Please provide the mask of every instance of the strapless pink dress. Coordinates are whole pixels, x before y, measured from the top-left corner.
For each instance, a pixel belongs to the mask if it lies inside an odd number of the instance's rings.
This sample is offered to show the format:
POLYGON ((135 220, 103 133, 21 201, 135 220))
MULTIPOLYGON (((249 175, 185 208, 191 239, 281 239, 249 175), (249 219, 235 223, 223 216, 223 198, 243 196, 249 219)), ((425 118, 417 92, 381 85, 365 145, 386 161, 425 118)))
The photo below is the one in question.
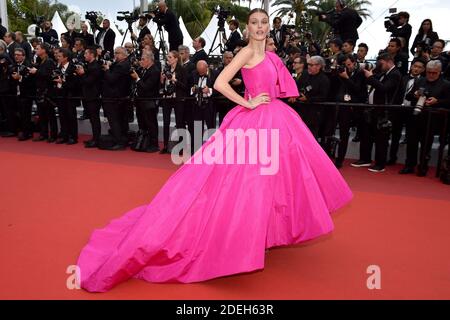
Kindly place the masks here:
POLYGON ((316 141, 297 113, 280 99, 299 95, 294 81, 277 55, 266 51, 265 60, 250 69, 242 69, 247 95, 254 96, 266 91, 272 98, 271 103, 251 110, 238 105, 228 113, 219 129, 193 156, 190 163, 184 164, 171 176, 150 204, 139 207, 110 222, 106 227, 94 231, 78 259, 81 287, 90 292, 105 292, 122 282, 133 277, 156 283, 171 282, 190 283, 263 269, 266 248, 296 244, 330 233, 334 227, 330 214, 347 204, 354 196, 340 173, 316 141), (279 164, 276 174, 261 174, 262 164, 218 163, 193 164, 216 140, 215 135, 230 129, 277 129, 279 136, 279 164))

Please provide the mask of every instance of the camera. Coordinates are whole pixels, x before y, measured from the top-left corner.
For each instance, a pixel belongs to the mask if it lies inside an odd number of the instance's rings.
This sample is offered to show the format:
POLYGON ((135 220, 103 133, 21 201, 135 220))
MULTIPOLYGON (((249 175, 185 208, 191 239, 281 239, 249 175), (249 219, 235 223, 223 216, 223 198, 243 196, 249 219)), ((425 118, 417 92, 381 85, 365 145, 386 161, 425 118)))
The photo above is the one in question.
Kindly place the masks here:
POLYGON ((42 25, 45 21, 45 16, 38 16, 33 19, 33 23, 35 23, 38 27, 42 25))
POLYGON ((168 80, 172 80, 173 76, 173 72, 172 74, 170 65, 166 65, 163 71, 164 73, 164 74, 168 80))
POLYGON ((85 18, 89 21, 90 21, 92 26, 96 26, 97 25, 97 21, 99 14, 97 12, 89 11, 91 12, 86 12, 85 18))
POLYGON ((131 24, 138 20, 139 20, 139 15, 137 12, 123 11, 122 12, 118 12, 117 20, 120 21, 125 21, 129 24, 131 24))
POLYGON ((11 73, 16 73, 25 78, 29 76, 29 71, 28 67, 22 64, 23 65, 16 65, 11 71, 11 73))
POLYGON ((423 111, 423 108, 428 97, 429 93, 430 92, 427 92, 425 88, 422 87, 418 89, 416 93, 419 97, 419 98, 415 107, 413 111, 413 115, 417 116, 418 115, 423 111))
POLYGON ((397 14, 392 14, 391 16, 387 17, 385 17, 385 20, 384 25, 388 33, 389 32, 393 32, 391 31, 399 26, 399 22, 400 16, 397 14))
POLYGON ((103 58, 98 60, 100 61, 99 62, 103 65, 105 65, 113 60, 109 51, 107 51, 103 56, 103 58))
POLYGON ((77 69, 80 68, 81 68, 85 69, 86 65, 83 61, 77 58, 73 58, 72 61, 72 62, 77 69))
POLYGON ((164 85, 164 90, 163 90, 165 95, 171 95, 176 92, 176 87, 174 83, 171 81, 173 78, 173 72, 172 74, 170 65, 166 65, 164 69, 163 68, 163 73, 169 81, 168 83, 165 87, 164 85))
POLYGON ((225 31, 224 25, 225 27, 225 22, 230 15, 231 13, 231 11, 229 7, 228 10, 224 10, 221 6, 218 6, 217 8, 213 10, 213 14, 217 14, 219 22, 218 21, 219 30, 221 31, 225 31))
POLYGON ((336 68, 336 72, 339 74, 345 72, 346 70, 346 69, 345 65, 338 65, 336 68))
POLYGON ((61 70, 59 69, 54 69, 51 75, 51 79, 54 80, 58 79, 59 78, 63 78, 63 74, 61 70))
POLYGON ((376 67, 376 65, 374 63, 370 62, 366 61, 368 62, 363 63, 359 63, 359 66, 361 70, 365 70, 370 71, 374 70, 376 67))

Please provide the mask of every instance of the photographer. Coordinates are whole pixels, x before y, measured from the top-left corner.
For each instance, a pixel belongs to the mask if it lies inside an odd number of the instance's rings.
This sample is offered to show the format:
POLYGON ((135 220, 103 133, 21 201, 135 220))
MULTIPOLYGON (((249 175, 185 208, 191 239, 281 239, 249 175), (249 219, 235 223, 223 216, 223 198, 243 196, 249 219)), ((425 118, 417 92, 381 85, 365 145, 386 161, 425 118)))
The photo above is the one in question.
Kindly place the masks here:
POLYGON ((113 140, 113 145, 102 148, 104 149, 114 151, 127 149, 126 148, 128 141, 128 131, 129 127, 128 122, 128 101, 131 91, 131 80, 130 73, 131 65, 127 58, 127 52, 125 48, 121 47, 117 47, 114 52, 115 59, 113 63, 107 63, 103 65, 105 72, 103 86, 103 107, 107 116, 113 140))
POLYGON ((183 36, 182 32, 180 28, 178 19, 174 13, 168 8, 164 0, 160 0, 158 4, 158 9, 157 16, 154 12, 148 13, 154 20, 156 16, 156 21, 158 25, 163 25, 168 33, 169 50, 174 51, 178 49, 178 46, 183 44, 183 36))
POLYGON ((208 61, 208 55, 205 51, 204 48, 206 45, 206 41, 202 37, 198 37, 193 40, 193 47, 196 51, 192 57, 191 60, 195 67, 197 64, 197 62, 201 60, 208 61))
POLYGON ((413 55, 413 56, 417 57, 421 56, 421 52, 426 50, 432 46, 439 37, 437 33, 433 31, 433 27, 431 19, 425 19, 422 23, 417 35, 416 36, 410 51, 413 55))
POLYGON ((287 47, 289 39, 289 35, 286 29, 282 24, 282 19, 279 17, 275 17, 273 20, 273 28, 270 32, 270 36, 274 39, 275 45, 277 49, 277 53, 280 57, 281 56, 283 55, 285 50, 287 47))
POLYGON ((361 112, 358 110, 354 110, 350 107, 346 107, 344 103, 365 103, 367 99, 367 89, 364 72, 357 62, 355 55, 351 54, 347 54, 344 59, 345 69, 339 73, 340 85, 337 96, 337 102, 341 103, 339 107, 338 114, 339 133, 340 139, 338 150, 338 155, 335 162, 337 168, 341 168, 345 159, 347 152, 351 125, 353 118, 361 118, 361 112))
POLYGON ((214 107, 210 98, 213 94, 213 88, 215 80, 215 77, 209 69, 206 61, 200 60, 197 64, 189 85, 190 89, 190 95, 196 98, 193 103, 193 107, 189 112, 185 110, 186 119, 193 143, 194 141, 194 125, 195 121, 202 121, 202 136, 203 138, 204 123, 209 130, 215 128, 215 121, 214 117, 215 113, 214 107))
POLYGON ((169 153, 168 147, 172 108, 175 112, 176 129, 185 129, 185 122, 184 115, 186 102, 181 101, 188 95, 188 85, 187 81, 188 77, 186 71, 182 66, 180 57, 178 51, 170 51, 167 57, 167 63, 166 67, 162 72, 160 78, 161 83, 163 86, 163 96, 170 99, 162 101, 163 113, 163 126, 164 146, 160 153, 162 154, 169 153))
POLYGON ((349 39, 356 43, 359 38, 358 32, 357 30, 363 21, 359 15, 356 10, 347 7, 346 2, 342 0, 337 0, 336 3, 335 11, 328 13, 324 13, 319 15, 319 20, 327 23, 333 28, 333 32, 335 37, 339 38, 343 41, 349 39))
POLYGON ((157 68, 161 68, 160 57, 159 50, 156 48, 153 36, 150 34, 146 34, 148 35, 145 35, 141 43, 141 47, 142 51, 149 50, 147 51, 153 53, 156 65, 159 67, 157 68))
POLYGON ((394 60, 394 62, 399 71, 401 72, 402 76, 404 76, 408 74, 408 55, 403 52, 402 53, 401 43, 400 39, 396 38, 392 38, 389 42, 386 52, 391 55, 394 60))
POLYGON ((151 34, 150 30, 148 28, 147 23, 148 25, 148 20, 146 16, 140 16, 139 19, 138 28, 139 32, 139 36, 135 36, 137 35, 133 32, 131 35, 131 39, 136 42, 140 45, 146 35, 151 34))
POLYGON ((86 47, 90 47, 94 45, 95 43, 94 36, 88 32, 88 27, 86 23, 83 23, 81 26, 81 32, 78 37, 84 40, 85 45, 86 47))
POLYGON ((34 75, 36 86, 36 96, 37 110, 39 118, 40 130, 40 135, 32 140, 36 142, 47 140, 49 143, 56 142, 58 131, 57 121, 54 106, 50 103, 48 98, 49 92, 53 87, 53 81, 52 76, 56 66, 53 60, 49 57, 50 49, 47 43, 36 45, 36 53, 39 61, 37 65, 29 70, 30 74, 34 75))
POLYGON ((180 57, 181 63, 187 74, 189 78, 195 69, 196 67, 192 62, 190 59, 190 50, 188 46, 180 45, 182 46, 179 46, 178 50, 180 57))
POLYGON ((45 21, 42 25, 42 31, 40 31, 38 27, 37 29, 36 36, 38 37, 42 37, 43 41, 51 46, 58 46, 59 44, 59 40, 58 34, 56 30, 52 29, 52 25, 51 21, 45 21))
POLYGON ((426 69, 426 77, 421 79, 416 83, 409 96, 411 100, 415 102, 415 108, 412 115, 409 120, 407 126, 408 137, 407 142, 407 157, 405 166, 400 173, 405 174, 414 173, 418 161, 417 157, 419 141, 424 154, 416 174, 421 177, 426 176, 428 169, 428 162, 430 159, 430 154, 435 134, 441 134, 445 114, 425 113, 426 109, 450 108, 450 83, 443 79, 441 75, 442 69, 442 63, 436 60, 428 62, 426 69), (431 118, 430 132, 427 136, 427 122, 429 115, 431 118))
POLYGON ((409 55, 409 43, 412 32, 412 27, 409 23, 409 19, 410 17, 409 13, 405 12, 401 12, 391 16, 385 23, 386 28, 388 32, 391 32, 391 38, 399 38, 403 39, 404 43, 402 48, 402 52, 409 55))
POLYGON ((61 34, 61 36, 64 36, 69 42, 71 47, 73 47, 75 44, 75 40, 80 37, 80 34, 77 32, 75 30, 73 26, 70 26, 67 32, 61 34))
POLYGON ((70 98, 75 95, 75 90, 79 88, 79 82, 76 76, 76 68, 70 59, 71 55, 70 51, 66 49, 60 49, 56 56, 58 64, 57 69, 57 76, 55 76, 53 80, 54 84, 54 89, 52 92, 54 96, 54 102, 57 104, 60 123, 60 133, 59 138, 56 143, 60 144, 75 145, 78 141, 78 127, 76 107, 76 102, 70 98))
POLYGON ((23 33, 19 31, 17 31, 16 33, 15 31, 16 38, 16 42, 20 47, 20 48, 24 49, 26 55, 26 59, 27 61, 31 61, 32 57, 32 47, 29 42, 24 39, 23 33))
POLYGON ((160 75, 160 71, 155 63, 154 54, 150 52, 146 52, 141 55, 140 64, 141 68, 138 73, 135 71, 131 73, 131 77, 136 83, 137 90, 136 91, 136 111, 140 133, 137 138, 137 142, 134 149, 137 151, 142 151, 151 153, 159 151, 158 140, 158 120, 157 122, 158 107, 155 100, 149 100, 145 101, 145 98, 155 98, 159 96, 160 75))
POLYGON ((225 46, 225 51, 229 51, 232 52, 234 51, 236 47, 238 42, 241 40, 241 36, 238 31, 239 27, 239 22, 236 20, 231 20, 229 23, 229 30, 232 32, 227 40, 225 32, 223 34, 223 39, 225 46))
POLYGON ((9 32, 7 32, 3 38, 7 46, 6 51, 12 61, 14 60, 14 53, 16 48, 20 48, 20 45, 15 41, 16 39, 15 33, 9 32))
POLYGON ((98 147, 98 144, 101 133, 100 112, 101 104, 99 98, 101 94, 101 87, 103 76, 103 70, 97 60, 97 50, 93 47, 89 47, 85 50, 84 57, 86 63, 86 67, 78 66, 75 71, 80 78, 80 80, 83 98, 83 104, 85 108, 92 127, 92 139, 85 142, 85 148, 94 148, 98 147))
POLYGON ((11 103, 12 99, 8 96, 11 94, 10 74, 12 62, 9 55, 4 52, 0 54, 0 120, 6 119, 6 131, 3 131, 3 127, 0 131, 2 131, 1 135, 4 137, 13 137, 17 135, 17 121, 16 114, 15 105, 11 103))
POLYGON ((111 53, 114 51, 114 47, 116 35, 113 30, 110 29, 110 22, 108 19, 104 19, 102 23, 103 27, 101 27, 96 23, 95 22, 94 28, 95 28, 100 31, 99 32, 96 38, 96 43, 101 46, 103 50, 103 55, 107 52, 111 53))
POLYGON ((308 70, 308 74, 304 76, 304 81, 300 83, 300 96, 295 102, 300 103, 298 109, 303 120, 317 140, 319 137, 319 132, 322 122, 323 106, 314 105, 314 103, 325 102, 327 99, 329 92, 330 83, 328 78, 322 70, 325 66, 325 62, 323 58, 319 56, 314 56, 307 60, 308 70))
POLYGON ((429 59, 431 61, 435 60, 439 60, 442 64, 442 69, 443 71, 447 70, 447 68, 449 64, 448 55, 443 54, 443 51, 445 47, 445 41, 441 39, 437 39, 432 45, 430 54, 429 59))
MULTIPOLYGON (((364 119, 365 123, 362 125, 360 149, 360 160, 350 164, 354 167, 370 167, 369 171, 378 173, 385 171, 391 126, 388 116, 388 112, 380 108, 364 110, 364 119), (375 165, 372 166, 372 149, 375 142, 375 165)), ((398 93, 398 89, 402 76, 400 72, 396 67, 393 59, 391 55, 384 53, 376 59, 382 73, 375 76, 372 71, 364 70, 364 73, 370 86, 369 95, 369 104, 385 105, 394 103, 398 93)))
MULTIPOLYGON (((422 76, 425 70, 426 62, 425 60, 418 58, 413 61, 409 74, 409 75, 403 77, 398 92, 398 97, 397 102, 405 106, 411 106, 410 96, 413 91, 413 89, 422 76)), ((400 141, 403 129, 403 127, 407 125, 410 114, 409 112, 398 110, 393 110, 390 117, 392 124, 392 134, 388 165, 392 165, 396 164, 400 141)), ((405 136, 408 137, 408 129, 405 136)))
POLYGON ((18 141, 24 141, 30 139, 32 136, 31 120, 32 106, 32 97, 35 93, 35 83, 33 78, 29 73, 29 68, 31 68, 31 64, 26 59, 26 52, 21 48, 17 48, 15 51, 15 63, 12 68, 12 73, 11 77, 12 83, 12 89, 15 96, 16 94, 16 101, 19 117, 19 130, 18 141))

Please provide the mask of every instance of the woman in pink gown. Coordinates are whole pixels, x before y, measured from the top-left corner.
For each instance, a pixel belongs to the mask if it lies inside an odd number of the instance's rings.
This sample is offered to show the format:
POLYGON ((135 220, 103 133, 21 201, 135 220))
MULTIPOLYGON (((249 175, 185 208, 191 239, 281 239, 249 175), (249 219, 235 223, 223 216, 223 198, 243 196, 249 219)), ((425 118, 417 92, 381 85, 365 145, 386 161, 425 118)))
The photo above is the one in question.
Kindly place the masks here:
POLYGON ((263 269, 266 249, 273 247, 296 244, 330 233, 334 228, 330 214, 347 204, 352 198, 352 193, 341 175, 327 156, 296 112, 278 98, 295 97, 299 95, 294 81, 277 55, 265 51, 265 40, 269 31, 269 18, 265 10, 255 9, 250 13, 248 23, 249 45, 240 52, 216 80, 215 89, 239 105, 228 113, 219 129, 188 162, 182 166, 172 175, 149 205, 139 207, 112 221, 105 228, 94 231, 88 243, 83 249, 78 259, 79 275, 82 288, 92 292, 104 292, 132 277, 156 283, 171 282, 189 283, 203 281, 219 277, 263 269), (229 141, 217 145, 218 135, 232 129, 239 130, 255 130, 266 129, 279 139, 270 140, 271 155, 278 155, 278 163, 270 174, 262 173, 267 163, 207 163, 201 161, 203 155, 215 148, 215 153, 224 155, 230 149, 236 154, 243 147, 248 156, 249 147, 245 135, 237 138, 237 143, 233 144, 229 141), (232 91, 228 83, 241 68, 247 96, 243 98, 232 91))

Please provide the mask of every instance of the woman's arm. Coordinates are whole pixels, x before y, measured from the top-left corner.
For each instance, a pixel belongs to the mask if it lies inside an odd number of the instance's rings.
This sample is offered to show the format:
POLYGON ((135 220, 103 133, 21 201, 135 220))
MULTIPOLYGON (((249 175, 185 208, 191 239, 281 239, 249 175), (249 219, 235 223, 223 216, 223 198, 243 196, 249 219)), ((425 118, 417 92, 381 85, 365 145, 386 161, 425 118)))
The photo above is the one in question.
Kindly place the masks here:
POLYGON ((245 47, 239 52, 227 67, 225 67, 216 80, 214 85, 214 89, 221 93, 225 97, 239 105, 245 107, 249 109, 255 109, 258 105, 263 104, 268 104, 270 100, 268 93, 263 93, 254 98, 247 101, 237 93, 234 90, 229 83, 242 67, 246 65, 249 60, 253 57, 253 52, 251 48, 245 47))

